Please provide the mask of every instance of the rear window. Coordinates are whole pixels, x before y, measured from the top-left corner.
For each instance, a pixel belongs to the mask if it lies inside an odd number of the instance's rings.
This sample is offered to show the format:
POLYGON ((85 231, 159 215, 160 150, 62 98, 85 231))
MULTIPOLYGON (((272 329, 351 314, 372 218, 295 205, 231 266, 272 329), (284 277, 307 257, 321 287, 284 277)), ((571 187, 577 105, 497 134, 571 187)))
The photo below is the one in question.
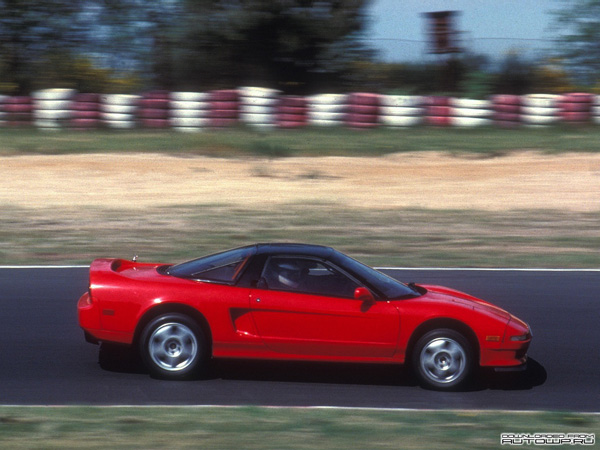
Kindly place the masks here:
POLYGON ((255 246, 231 250, 224 252, 207 256, 173 266, 167 269, 167 274, 178 277, 207 281, 221 282, 226 283, 233 283, 238 277, 249 258, 255 252, 255 246))

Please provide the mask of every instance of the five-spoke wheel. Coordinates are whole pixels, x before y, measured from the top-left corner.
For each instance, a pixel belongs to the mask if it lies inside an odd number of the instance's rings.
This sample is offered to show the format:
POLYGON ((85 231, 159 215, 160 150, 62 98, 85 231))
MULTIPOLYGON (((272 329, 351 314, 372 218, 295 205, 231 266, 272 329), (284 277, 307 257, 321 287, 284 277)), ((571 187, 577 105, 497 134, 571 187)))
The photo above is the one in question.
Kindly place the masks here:
POLYGON ((208 356, 206 340, 202 331, 198 324, 186 315, 174 313, 160 316, 151 321, 143 330, 140 341, 140 349, 142 358, 152 375, 160 378, 173 379, 184 379, 197 375, 205 364, 208 356))
POLYGON ((441 390, 452 390, 464 384, 470 375, 473 363, 471 346, 466 338, 457 331, 450 329, 439 329, 428 332, 418 340, 414 348, 412 361, 415 372, 421 383, 426 387, 441 390))

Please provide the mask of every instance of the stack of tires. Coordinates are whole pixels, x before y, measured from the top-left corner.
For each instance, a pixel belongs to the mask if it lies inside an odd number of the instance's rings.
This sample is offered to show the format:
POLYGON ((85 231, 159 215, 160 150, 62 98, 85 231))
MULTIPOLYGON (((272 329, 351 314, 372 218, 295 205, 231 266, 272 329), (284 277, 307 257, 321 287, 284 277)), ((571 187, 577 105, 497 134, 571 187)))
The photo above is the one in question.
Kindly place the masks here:
POLYGON ((170 92, 162 91, 145 92, 139 101, 138 118, 140 124, 143 128, 152 129, 164 129, 170 127, 170 92))
POLYGON ((593 123, 600 125, 600 95, 596 95, 593 101, 593 104, 591 110, 591 119, 593 123))
POLYGON ((70 122, 71 114, 71 101, 76 92, 72 89, 47 89, 34 92, 32 96, 34 100, 34 122, 36 127, 46 130, 55 130, 63 127, 70 122))
POLYGON ((559 103, 560 96, 552 94, 529 94, 521 97, 521 121, 528 126, 545 126, 554 124, 559 121, 559 103))
POLYGON ((138 95, 116 94, 108 94, 101 97, 100 107, 101 111, 101 116, 103 124, 109 128, 114 129, 131 129, 136 127, 136 121, 138 104, 140 97, 138 95))
POLYGON ((34 118, 33 112, 34 110, 33 98, 29 96, 10 96, 5 98, 2 106, 2 110, 4 113, 4 117, 5 125, 11 127, 32 126, 34 118))
POLYGON ((277 108, 279 91, 274 89, 255 87, 243 87, 239 89, 240 111, 240 121, 252 127, 264 129, 275 128, 277 121, 277 108))
POLYGON ((426 124, 438 127, 445 127, 451 125, 453 112, 452 114, 451 98, 444 96, 430 96, 425 98, 425 104, 426 124))
POLYGON ((380 109, 379 120, 380 124, 389 127, 396 128, 409 127, 418 125, 422 123, 424 110, 423 105, 423 97, 419 96, 395 95, 382 95, 380 98, 380 109))
POLYGON ((176 131, 191 132, 197 132, 202 131, 210 124, 208 94, 203 92, 172 92, 170 95, 170 104, 169 108, 170 114, 170 124, 176 131))
POLYGON ((305 97, 297 96, 281 96, 277 106, 277 126, 280 128, 292 129, 305 127, 308 123, 308 102, 305 97))
POLYGON ((308 113, 308 124, 312 126, 339 126, 344 124, 346 118, 347 100, 348 96, 344 94, 320 94, 307 97, 308 113))
POLYGON ((455 127, 475 127, 491 125, 492 107, 492 102, 488 100, 469 99, 459 98, 450 98, 450 105, 452 109, 451 125, 455 127))
POLYGON ((1 95, 0 96, 0 127, 4 127, 6 123, 5 119, 6 115, 6 114, 4 111, 4 103, 7 96, 1 95))
POLYGON ((100 98, 100 94, 88 93, 78 93, 73 98, 71 104, 71 114, 70 125, 72 128, 86 130, 99 128, 102 123, 100 98))
POLYGON ((209 115, 210 119, 210 126, 214 128, 223 128, 233 126, 239 123, 239 94, 237 90, 215 90, 209 92, 210 111, 209 115))
POLYGON ((574 125, 585 125, 591 123, 592 114, 592 110, 594 99, 594 95, 586 93, 571 93, 561 96, 558 105, 560 110, 559 115, 562 121, 567 124, 574 125))
POLYGON ((346 119, 346 125, 355 129, 366 129, 378 127, 379 123, 380 95, 371 93, 353 93, 348 96, 348 105, 346 119))
POLYGON ((512 128, 521 125, 521 97, 517 95, 495 95, 491 98, 493 113, 493 121, 495 125, 506 128, 512 128))

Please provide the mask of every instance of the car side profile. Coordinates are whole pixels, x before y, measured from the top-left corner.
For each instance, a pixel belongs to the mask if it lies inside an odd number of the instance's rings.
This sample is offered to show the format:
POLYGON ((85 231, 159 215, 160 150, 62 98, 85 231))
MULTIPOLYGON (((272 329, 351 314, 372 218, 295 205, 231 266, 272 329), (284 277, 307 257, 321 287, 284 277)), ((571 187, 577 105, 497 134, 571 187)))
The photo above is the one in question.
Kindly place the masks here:
POLYGON ((303 244, 257 244, 225 251, 176 265, 138 262, 119 259, 98 259, 91 264, 89 288, 78 301, 79 322, 88 342, 124 344, 136 348, 152 376, 167 379, 197 378, 212 359, 229 358, 403 364, 410 365, 423 386, 439 390, 452 390, 464 385, 478 366, 507 370, 523 368, 532 333, 526 323, 500 308, 480 299, 445 287, 402 283, 329 247, 303 244))

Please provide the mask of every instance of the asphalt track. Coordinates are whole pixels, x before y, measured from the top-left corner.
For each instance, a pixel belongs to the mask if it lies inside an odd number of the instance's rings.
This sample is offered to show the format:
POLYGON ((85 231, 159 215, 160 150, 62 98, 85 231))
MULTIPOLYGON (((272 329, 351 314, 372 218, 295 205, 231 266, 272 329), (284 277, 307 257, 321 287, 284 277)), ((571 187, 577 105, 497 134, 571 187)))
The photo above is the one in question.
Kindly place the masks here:
POLYGON ((2 268, 0 274, 0 405, 228 405, 329 406, 383 408, 551 410, 600 412, 600 317, 599 313, 600 271, 523 271, 393 270, 393 275, 403 280, 451 286, 491 301, 529 322, 534 334, 528 370, 518 375, 482 373, 480 382, 467 391, 448 393, 433 392, 420 388, 405 370, 391 366, 255 362, 223 362, 216 365, 207 379, 187 382, 167 382, 153 379, 128 356, 117 355, 99 363, 98 347, 85 342, 76 317, 76 301, 87 286, 87 268, 2 268))

